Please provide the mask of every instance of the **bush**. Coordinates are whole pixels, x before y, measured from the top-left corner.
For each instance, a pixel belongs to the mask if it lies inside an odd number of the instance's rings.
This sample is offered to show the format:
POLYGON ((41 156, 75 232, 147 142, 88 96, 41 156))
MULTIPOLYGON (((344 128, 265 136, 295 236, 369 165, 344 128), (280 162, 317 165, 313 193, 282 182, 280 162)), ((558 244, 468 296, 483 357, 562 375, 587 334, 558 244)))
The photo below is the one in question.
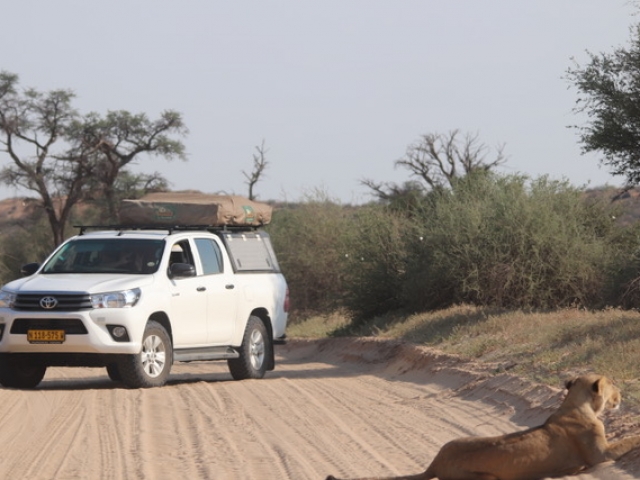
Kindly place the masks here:
POLYGON ((452 189, 441 189, 422 196, 414 196, 410 205, 403 209, 397 203, 364 205, 356 207, 340 205, 322 198, 277 209, 270 230, 284 272, 289 282, 294 310, 324 313, 346 307, 355 323, 396 310, 415 312, 442 308, 461 303, 502 308, 553 309, 568 306, 600 307, 606 305, 640 305, 640 250, 636 247, 640 229, 623 229, 613 222, 617 212, 606 199, 601 201, 586 198, 585 193, 563 181, 552 181, 545 177, 532 180, 520 175, 506 176, 477 172, 452 182, 452 189))
POLYGON ((525 176, 499 176, 487 173, 466 176, 454 183, 451 190, 438 192, 436 200, 423 204, 422 222, 416 224, 415 232, 410 238, 408 268, 404 284, 404 304, 412 310, 439 308, 465 302, 502 307, 556 308, 571 305, 597 306, 603 303, 608 266, 618 254, 618 247, 613 241, 616 237, 611 209, 603 203, 586 202, 581 191, 564 182, 552 181, 544 177, 531 181, 525 176))
POLYGON ((320 312, 333 310, 340 307, 344 291, 343 280, 344 246, 344 236, 349 233, 351 210, 325 198, 314 198, 304 203, 296 204, 288 204, 275 209, 272 222, 268 228, 282 270, 289 284, 291 304, 294 312, 320 312))
MULTIPOLYGON (((409 201, 353 206, 344 206, 319 194, 303 203, 276 205, 272 222, 268 228, 283 271, 289 284, 292 307, 291 322, 312 314, 325 314, 345 308, 356 322, 397 310, 416 312, 463 304, 504 308, 543 309, 576 306, 598 307, 605 306, 640 307, 640 227, 621 228, 612 221, 617 214, 608 202, 588 199, 584 192, 564 182, 477 172, 453 182, 451 189, 439 189, 426 195, 412 194, 409 201)), ((24 263, 43 260, 52 248, 48 226, 41 211, 22 225, 13 225, 2 234, 0 272, 3 283, 19 276, 19 269, 24 263)), ((96 210, 86 207, 78 215, 74 223, 96 222, 96 210)))
POLYGON ((410 222, 409 218, 381 205, 368 205, 360 208, 353 220, 352 233, 346 237, 346 256, 344 266, 345 290, 345 305, 357 320, 384 313, 402 307, 402 286, 407 260, 406 247, 410 222))
POLYGON ((619 231, 617 242, 616 255, 609 267, 609 275, 610 281, 605 288, 606 302, 608 306, 618 306, 627 309, 640 308, 640 224, 635 223, 626 228, 619 231))

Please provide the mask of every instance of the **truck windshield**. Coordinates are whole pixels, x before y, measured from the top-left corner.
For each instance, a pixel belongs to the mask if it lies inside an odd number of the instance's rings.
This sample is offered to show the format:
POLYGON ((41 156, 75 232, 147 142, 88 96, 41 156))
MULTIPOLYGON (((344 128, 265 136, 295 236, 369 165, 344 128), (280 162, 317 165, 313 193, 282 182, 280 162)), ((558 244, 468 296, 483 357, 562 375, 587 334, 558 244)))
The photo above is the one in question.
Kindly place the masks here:
POLYGON ((78 238, 67 243, 60 248, 45 265, 42 270, 43 273, 108 273, 131 274, 147 274, 156 272, 158 268, 164 248, 164 240, 127 239, 123 238, 111 239, 86 239, 78 238))

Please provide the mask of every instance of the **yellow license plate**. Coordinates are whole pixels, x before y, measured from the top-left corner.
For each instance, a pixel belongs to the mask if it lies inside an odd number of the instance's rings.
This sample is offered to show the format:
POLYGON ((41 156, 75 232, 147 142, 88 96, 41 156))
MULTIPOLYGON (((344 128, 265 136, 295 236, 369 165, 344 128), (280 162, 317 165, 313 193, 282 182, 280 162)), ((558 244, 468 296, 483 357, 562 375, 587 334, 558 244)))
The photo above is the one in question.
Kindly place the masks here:
POLYGON ((30 343, 63 343, 65 340, 65 330, 27 330, 27 338, 30 343))

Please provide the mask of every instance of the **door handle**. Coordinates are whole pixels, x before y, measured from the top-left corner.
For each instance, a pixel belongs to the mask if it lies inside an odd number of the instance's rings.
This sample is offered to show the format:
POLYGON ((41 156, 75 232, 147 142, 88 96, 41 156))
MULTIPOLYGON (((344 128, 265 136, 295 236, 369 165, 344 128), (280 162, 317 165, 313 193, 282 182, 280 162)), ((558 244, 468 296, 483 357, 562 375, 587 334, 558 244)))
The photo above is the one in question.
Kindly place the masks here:
POLYGON ((198 287, 197 286, 197 291, 200 292, 206 291, 206 287, 202 286, 198 287))
POLYGON ((225 288, 229 290, 234 289, 235 285, 234 287, 234 284, 229 284, 225 285, 225 288))

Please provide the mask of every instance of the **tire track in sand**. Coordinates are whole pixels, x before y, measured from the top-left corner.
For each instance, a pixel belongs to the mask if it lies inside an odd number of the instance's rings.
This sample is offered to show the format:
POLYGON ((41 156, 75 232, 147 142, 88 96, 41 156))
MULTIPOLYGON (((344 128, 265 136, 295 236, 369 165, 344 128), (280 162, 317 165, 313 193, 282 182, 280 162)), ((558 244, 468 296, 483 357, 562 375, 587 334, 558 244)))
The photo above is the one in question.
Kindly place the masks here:
POLYGON ((67 392, 49 392, 34 391, 30 392, 20 392, 23 396, 26 406, 25 411, 20 420, 21 432, 11 439, 11 450, 15 454, 4 456, 0 471, 3 478, 28 478, 33 480, 57 478, 60 470, 69 458, 79 447, 77 439, 85 418, 84 400, 82 395, 71 395, 67 392))

